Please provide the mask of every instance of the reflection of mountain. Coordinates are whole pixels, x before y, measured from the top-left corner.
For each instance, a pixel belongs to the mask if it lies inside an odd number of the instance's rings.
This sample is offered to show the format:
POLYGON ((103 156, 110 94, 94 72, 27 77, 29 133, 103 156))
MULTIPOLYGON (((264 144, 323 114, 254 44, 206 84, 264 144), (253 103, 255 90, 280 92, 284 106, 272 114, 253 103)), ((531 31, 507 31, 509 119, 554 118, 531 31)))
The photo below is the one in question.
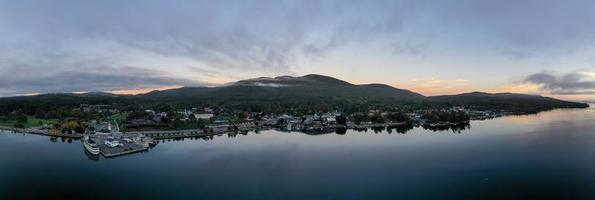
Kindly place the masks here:
POLYGON ((335 128, 324 128, 320 129, 306 130, 299 131, 305 134, 312 135, 322 135, 326 134, 335 133, 337 132, 337 129, 335 128))
POLYGON ((348 129, 344 128, 337 128, 335 131, 336 134, 341 135, 345 135, 348 129))
POLYGON ((431 124, 423 125, 422 127, 427 130, 430 130, 435 132, 442 131, 451 131, 454 133, 461 133, 461 131, 472 129, 470 123, 466 122, 468 123, 451 124, 447 125, 429 125, 431 124))
MULTIPOLYGON (((332 133, 335 133, 339 135, 344 135, 348 134, 349 130, 352 130, 360 133, 363 132, 367 133, 369 130, 371 133, 378 134, 385 133, 389 134, 396 133, 401 134, 405 134, 416 127, 410 124, 406 124, 402 125, 383 127, 381 126, 375 127, 355 129, 336 128, 311 131, 299 131, 302 133, 310 135, 320 135, 332 133)), ((461 133, 461 131, 468 130, 472 127, 470 125, 467 121, 467 123, 452 124, 434 125, 426 125, 418 127, 426 130, 430 130, 435 132, 439 132, 446 131, 456 133, 461 133)))
MULTIPOLYGON (((414 128, 414 126, 410 124, 407 124, 403 125, 396 126, 382 127, 371 127, 370 129, 373 133, 377 134, 386 131, 387 134, 391 134, 394 132, 398 133, 399 134, 406 134, 406 133, 414 128)), ((353 129, 354 131, 361 132, 368 132, 368 128, 364 128, 360 129, 353 129)))
POLYGON ((402 134, 404 134, 413 129, 415 127, 412 125, 404 125, 400 126, 397 126, 387 127, 387 131, 390 135, 392 132, 394 128, 395 133, 396 132, 402 134))
MULTIPOLYGON (((344 135, 355 134, 359 133, 380 134, 406 134, 415 128, 421 128, 435 132, 439 132, 454 133, 459 134, 463 131, 470 130, 471 127, 469 123, 461 123, 463 124, 441 125, 437 125, 429 126, 431 125, 421 126, 414 126, 410 124, 394 126, 384 127, 376 127, 356 129, 336 128, 330 128, 317 130, 290 132, 297 134, 305 134, 313 136, 318 136, 331 134, 344 135)), ((183 138, 168 139, 156 140, 157 143, 166 143, 179 141, 194 140, 198 140, 209 141, 215 139, 216 137, 237 138, 244 136, 248 136, 252 134, 262 134, 259 130, 258 132, 241 132, 224 134, 216 135, 195 137, 183 138)), ((272 130, 282 132, 281 130, 274 129, 272 130)), ((285 131, 283 134, 287 134, 285 131)))

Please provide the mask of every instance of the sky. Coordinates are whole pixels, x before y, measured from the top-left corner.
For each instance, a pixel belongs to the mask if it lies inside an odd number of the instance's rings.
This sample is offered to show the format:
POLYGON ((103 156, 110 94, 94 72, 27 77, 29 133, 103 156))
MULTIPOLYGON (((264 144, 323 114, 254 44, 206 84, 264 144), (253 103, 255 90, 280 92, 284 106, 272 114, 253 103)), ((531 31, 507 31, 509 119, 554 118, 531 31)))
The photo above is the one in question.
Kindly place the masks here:
POLYGON ((186 86, 216 86, 243 79, 268 76, 319 74, 331 76, 354 83, 382 83, 428 95, 453 94, 476 91, 538 94, 572 100, 595 100, 595 1, 521 0, 412 0, 408 1, 392 0, 311 0, 293 1, 287 0, 203 1, 103 0, 99 1, 59 0, 48 1, 0 0, 0 96, 12 96, 44 93, 106 91, 128 94, 186 86))

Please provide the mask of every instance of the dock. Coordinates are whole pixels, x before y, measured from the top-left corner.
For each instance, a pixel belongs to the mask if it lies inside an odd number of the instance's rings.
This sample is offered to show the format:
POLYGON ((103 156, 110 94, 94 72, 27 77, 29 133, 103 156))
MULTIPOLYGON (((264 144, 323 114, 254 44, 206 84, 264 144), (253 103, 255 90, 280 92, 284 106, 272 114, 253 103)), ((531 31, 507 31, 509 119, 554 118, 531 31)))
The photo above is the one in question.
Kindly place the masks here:
POLYGON ((121 156, 134 153, 146 151, 148 150, 148 148, 140 146, 140 145, 133 144, 128 146, 122 147, 108 147, 104 145, 100 145, 100 154, 106 158, 121 156))
POLYGON ((225 129, 219 130, 207 131, 204 129, 193 129, 179 130, 157 131, 143 131, 125 132, 122 134, 126 136, 135 135, 140 135, 148 137, 159 140, 166 139, 177 139, 184 138, 199 137, 219 135, 239 132, 244 131, 251 131, 257 129, 240 130, 234 131, 225 129))
POLYGON ((110 158, 130 154, 146 151, 148 151, 149 147, 140 143, 139 141, 135 141, 129 142, 122 138, 115 138, 109 139, 105 136, 100 137, 92 137, 97 143, 99 147, 101 155, 106 158, 110 158), (116 141, 121 145, 117 146, 109 146, 104 142, 109 141, 116 141))

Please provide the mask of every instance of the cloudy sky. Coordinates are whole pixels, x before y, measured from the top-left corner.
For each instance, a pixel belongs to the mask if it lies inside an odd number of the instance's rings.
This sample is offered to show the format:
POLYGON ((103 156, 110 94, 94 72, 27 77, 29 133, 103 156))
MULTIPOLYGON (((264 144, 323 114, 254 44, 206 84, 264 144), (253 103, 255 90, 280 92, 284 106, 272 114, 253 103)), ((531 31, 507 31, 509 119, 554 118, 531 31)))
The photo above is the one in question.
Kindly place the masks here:
POLYGON ((237 0, 189 1, 123 1, 119 0, 83 1, 0 0, 0 96, 56 92, 112 91, 120 93, 132 93, 183 86, 213 86, 241 79, 265 76, 320 74, 332 76, 355 83, 383 83, 420 92, 427 95, 449 94, 474 91, 501 92, 507 91, 549 95, 562 98, 586 100, 595 99, 595 1, 519 0, 473 0, 431 1, 367 0, 241 1, 237 0))

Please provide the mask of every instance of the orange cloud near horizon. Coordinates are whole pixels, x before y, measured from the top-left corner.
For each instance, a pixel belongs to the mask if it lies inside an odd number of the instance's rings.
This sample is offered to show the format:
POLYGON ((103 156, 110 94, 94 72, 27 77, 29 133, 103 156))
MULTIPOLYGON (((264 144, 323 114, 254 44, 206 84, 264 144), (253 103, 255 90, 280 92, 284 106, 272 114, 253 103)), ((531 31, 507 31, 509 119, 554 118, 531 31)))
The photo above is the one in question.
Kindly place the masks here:
POLYGON ((184 87, 182 86, 166 86, 162 87, 147 88, 135 89, 119 90, 107 91, 114 94, 125 95, 130 95, 145 94, 154 91, 159 90, 157 91, 163 90, 174 89, 184 87))
POLYGON ((422 79, 413 79, 409 82, 400 84, 394 84, 394 87, 406 89, 428 96, 445 95, 458 94, 468 92, 472 92, 472 88, 469 80, 460 79, 452 80, 446 80, 431 78, 426 78, 422 79))

